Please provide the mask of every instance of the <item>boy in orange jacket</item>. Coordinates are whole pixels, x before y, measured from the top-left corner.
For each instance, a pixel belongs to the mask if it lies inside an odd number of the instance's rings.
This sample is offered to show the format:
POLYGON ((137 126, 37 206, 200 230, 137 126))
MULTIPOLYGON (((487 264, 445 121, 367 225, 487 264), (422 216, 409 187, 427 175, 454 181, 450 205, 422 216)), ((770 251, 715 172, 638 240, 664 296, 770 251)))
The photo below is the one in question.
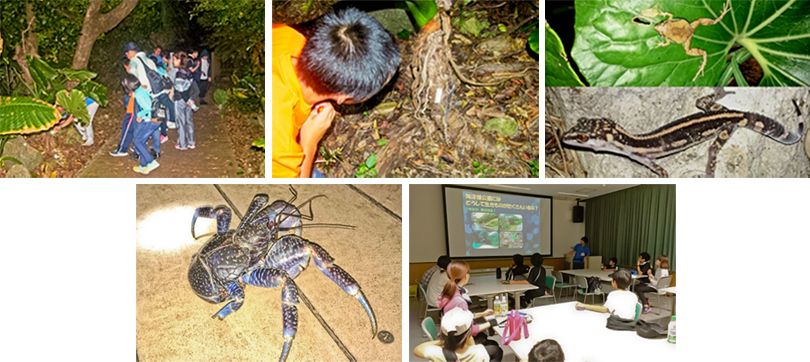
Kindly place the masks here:
POLYGON ((331 125, 336 113, 332 104, 352 104, 366 101, 382 89, 397 71, 400 61, 399 49, 393 38, 377 21, 367 14, 356 9, 350 8, 339 12, 327 14, 319 20, 310 38, 306 38, 297 31, 286 25, 274 25, 272 30, 273 42, 272 68, 273 90, 272 147, 273 177, 309 177, 320 174, 316 169, 313 174, 313 164, 317 155, 318 144, 331 125))

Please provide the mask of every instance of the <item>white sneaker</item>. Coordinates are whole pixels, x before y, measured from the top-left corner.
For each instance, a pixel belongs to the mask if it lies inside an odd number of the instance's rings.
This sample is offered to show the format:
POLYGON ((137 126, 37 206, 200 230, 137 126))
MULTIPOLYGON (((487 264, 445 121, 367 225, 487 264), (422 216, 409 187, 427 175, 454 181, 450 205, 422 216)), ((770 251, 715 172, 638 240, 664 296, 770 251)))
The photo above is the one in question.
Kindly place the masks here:
POLYGON ((170 129, 177 129, 177 127, 176 122, 174 122, 168 121, 167 123, 167 127, 170 129))

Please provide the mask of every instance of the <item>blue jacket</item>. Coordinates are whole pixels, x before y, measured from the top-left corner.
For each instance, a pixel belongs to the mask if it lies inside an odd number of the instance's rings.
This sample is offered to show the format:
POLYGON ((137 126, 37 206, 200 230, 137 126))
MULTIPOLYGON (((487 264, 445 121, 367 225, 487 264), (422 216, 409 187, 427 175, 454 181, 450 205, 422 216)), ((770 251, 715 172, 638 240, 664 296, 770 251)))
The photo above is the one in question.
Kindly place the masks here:
POLYGON ((152 117, 152 99, 148 91, 142 87, 138 87, 138 89, 134 93, 137 105, 139 109, 136 117, 146 121, 150 121, 152 117))

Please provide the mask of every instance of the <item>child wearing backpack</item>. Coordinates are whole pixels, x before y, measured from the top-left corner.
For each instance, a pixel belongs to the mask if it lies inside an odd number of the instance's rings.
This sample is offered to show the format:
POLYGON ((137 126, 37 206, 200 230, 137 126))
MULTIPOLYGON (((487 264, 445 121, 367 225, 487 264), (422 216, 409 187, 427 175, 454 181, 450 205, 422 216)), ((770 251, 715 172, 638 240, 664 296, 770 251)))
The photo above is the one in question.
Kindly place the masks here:
POLYGON ((597 305, 578 303, 574 306, 577 310, 581 310, 585 309, 596 312, 614 314, 620 318, 634 320, 636 313, 636 307, 638 300, 636 294, 627 290, 631 282, 632 278, 628 271, 622 269, 612 274, 612 285, 615 290, 610 292, 604 305, 597 305))
POLYGON ((174 53, 173 66, 170 76, 174 84, 173 95, 175 111, 177 118, 178 139, 175 148, 182 151, 196 148, 192 108, 194 104, 192 100, 194 96, 194 88, 192 87, 194 80, 193 74, 188 67, 187 55, 183 52, 174 53))
POLYGON ((150 97, 168 109, 168 116, 162 119, 159 126, 161 136, 159 141, 162 143, 168 141, 168 123, 175 123, 175 118, 174 109, 172 103, 169 98, 169 89, 164 85, 163 78, 159 72, 156 64, 141 51, 135 43, 130 42, 125 45, 124 51, 126 56, 129 60, 129 72, 137 77, 141 84, 141 87, 148 91, 150 97))

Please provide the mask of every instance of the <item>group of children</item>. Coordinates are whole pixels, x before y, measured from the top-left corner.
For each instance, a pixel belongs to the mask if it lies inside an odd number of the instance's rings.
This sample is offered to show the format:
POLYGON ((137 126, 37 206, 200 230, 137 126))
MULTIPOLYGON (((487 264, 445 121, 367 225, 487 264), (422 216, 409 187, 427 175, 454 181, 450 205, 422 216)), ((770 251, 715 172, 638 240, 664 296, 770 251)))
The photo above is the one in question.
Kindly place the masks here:
POLYGON ((118 145, 109 154, 114 157, 124 157, 132 153, 140 163, 132 168, 134 172, 148 174, 160 166, 157 160, 161 154, 160 145, 168 141, 168 129, 178 129, 178 138, 174 148, 182 151, 196 149, 196 140, 194 130, 193 112, 199 109, 198 104, 204 104, 210 78, 210 63, 208 51, 199 52, 195 50, 188 53, 182 51, 165 54, 159 46, 148 56, 131 42, 124 47, 125 57, 123 66, 127 74, 121 82, 124 94, 125 114, 122 120, 121 132, 118 145))
MULTIPOLYGON (((500 361, 503 356, 503 352, 498 343, 487 338, 486 330, 495 326, 495 319, 487 318, 493 315, 494 311, 490 309, 475 314, 469 311, 472 301, 464 286, 470 282, 469 265, 462 261, 452 261, 447 255, 439 257, 436 264, 424 273, 420 281, 421 289, 425 291, 425 298, 428 304, 441 309, 442 315, 440 324, 442 334, 438 340, 425 342, 415 347, 414 354, 418 357, 434 361, 500 361)), ((538 252, 531 256, 533 267, 530 269, 523 264, 523 258, 520 254, 513 257, 514 263, 506 273, 506 280, 523 280, 539 287, 538 289, 527 292, 528 298, 548 294, 545 284, 545 271, 542 265, 542 257, 538 252)), ((562 350, 558 343, 552 340, 545 340, 538 343, 530 354, 530 361, 564 361, 562 350)))
MULTIPOLYGON (((477 314, 469 311, 472 301, 464 286, 470 282, 469 265, 462 261, 452 261, 447 255, 439 256, 435 265, 425 272, 419 282, 428 305, 441 309, 441 335, 438 340, 425 342, 415 347, 414 354, 418 357, 434 361, 500 361, 504 353, 498 343, 487 338, 486 330, 496 325, 493 319, 485 319, 495 313, 490 308, 477 314)), ((644 293, 655 292, 659 279, 669 276, 669 261, 667 256, 660 256, 656 259, 654 269, 650 264, 651 256, 645 251, 638 255, 635 271, 639 277, 634 281, 630 271, 619 268, 617 259, 612 257, 602 269, 615 270, 611 275, 614 290, 610 292, 604 305, 576 304, 576 310, 588 310, 613 314, 620 318, 632 320, 637 317, 637 304, 643 304, 643 313, 650 313, 650 304, 644 293), (634 282, 634 293, 628 290, 634 282)), ((532 268, 523 264, 523 255, 513 255, 513 262, 506 274, 506 280, 530 283, 538 287, 526 292, 520 306, 525 308, 536 297, 549 294, 545 282, 545 270, 542 266, 543 258, 538 252, 531 256, 532 268)), ((560 344, 550 338, 537 343, 529 354, 529 361, 564 361, 564 354, 560 344)), ((587 248, 587 238, 583 237, 574 252, 589 255, 587 248)))

